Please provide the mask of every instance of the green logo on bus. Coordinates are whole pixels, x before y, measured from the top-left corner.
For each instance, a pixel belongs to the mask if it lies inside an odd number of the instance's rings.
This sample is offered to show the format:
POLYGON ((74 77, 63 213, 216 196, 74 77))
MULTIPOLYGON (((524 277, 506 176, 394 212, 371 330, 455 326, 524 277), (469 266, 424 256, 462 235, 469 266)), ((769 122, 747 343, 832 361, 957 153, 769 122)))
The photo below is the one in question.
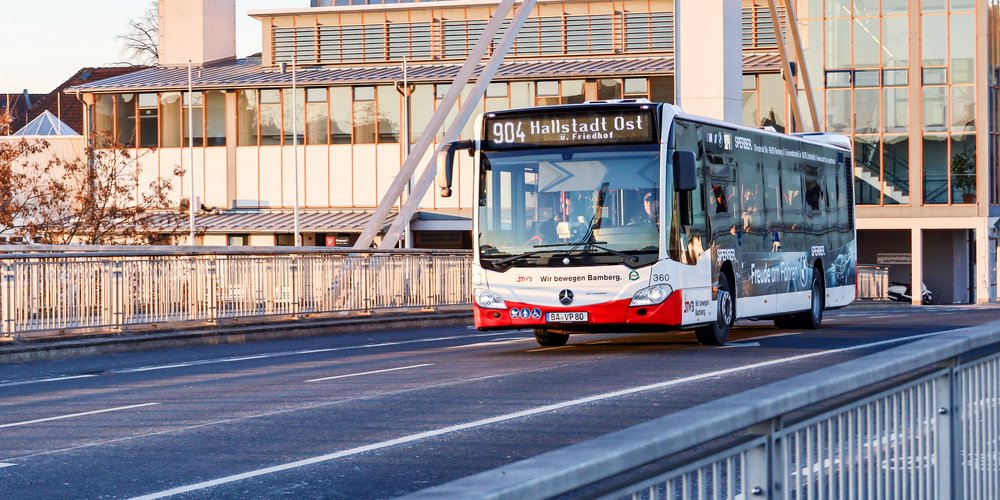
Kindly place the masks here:
POLYGON ((633 270, 634 271, 631 271, 629 275, 629 279, 632 281, 635 281, 639 279, 639 274, 637 271, 633 270))

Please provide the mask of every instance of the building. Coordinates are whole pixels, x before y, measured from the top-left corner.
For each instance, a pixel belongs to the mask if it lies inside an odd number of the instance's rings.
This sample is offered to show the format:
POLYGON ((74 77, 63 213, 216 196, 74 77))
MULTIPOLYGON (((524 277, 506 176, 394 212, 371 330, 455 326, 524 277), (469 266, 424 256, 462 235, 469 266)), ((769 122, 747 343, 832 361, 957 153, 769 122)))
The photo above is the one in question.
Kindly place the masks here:
MULTIPOLYGON (((398 171, 407 149, 401 134, 405 100, 397 90, 406 60, 411 112, 410 143, 427 131, 426 123, 489 19, 496 1, 454 0, 398 3, 357 0, 313 1, 311 7, 252 12, 262 25, 263 52, 258 57, 235 58, 232 2, 201 0, 161 1, 161 66, 72 88, 89 103, 89 131, 104 132, 139 149, 152 148, 142 161, 150 175, 193 164, 194 193, 188 177, 180 181, 177 196, 209 209, 197 217, 202 244, 284 244, 291 241, 290 211, 297 203, 314 221, 302 226, 307 244, 351 244, 398 171), (193 127, 188 128, 188 60, 193 61, 193 127), (293 54, 297 89, 292 92, 293 54)), ((860 263, 888 264, 893 281, 925 281, 943 303, 995 300, 1000 182, 997 172, 998 6, 996 0, 799 0, 775 3, 791 5, 801 34, 804 67, 817 103, 820 129, 847 134, 854 142, 860 263)), ((535 7, 480 104, 482 110, 640 96, 672 103, 674 84, 674 4, 672 0, 541 0, 535 7)), ((783 129, 793 124, 783 81, 775 26, 766 0, 742 0, 743 122, 783 129)), ((469 246, 473 201, 469 169, 457 169, 457 196, 445 199, 428 192, 412 225, 415 246, 469 246)), ((685 22, 699 22, 697 15, 684 15, 685 22)), ((801 78, 798 101, 806 102, 801 78)), ((812 130, 805 119, 795 130, 812 130)))

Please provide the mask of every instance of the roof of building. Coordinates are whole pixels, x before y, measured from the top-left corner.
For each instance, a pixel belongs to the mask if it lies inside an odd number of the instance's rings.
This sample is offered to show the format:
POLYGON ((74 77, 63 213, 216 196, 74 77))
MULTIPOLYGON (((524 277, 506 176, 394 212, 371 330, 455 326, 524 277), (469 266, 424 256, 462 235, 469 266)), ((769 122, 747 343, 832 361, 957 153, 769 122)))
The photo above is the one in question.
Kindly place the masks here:
MULTIPOLYGON (((236 210, 201 212, 196 213, 195 222, 196 231, 211 233, 289 233, 294 232, 294 213, 290 210, 236 210)), ((371 219, 375 210, 299 210, 299 231, 315 233, 361 233, 371 219)), ((182 231, 189 227, 189 214, 178 212, 176 213, 163 213, 152 216, 146 221, 149 227, 159 230, 182 231)), ((390 212, 384 223, 387 228, 395 219, 397 212, 390 212)))
POLYGON ((50 112, 45 110, 23 127, 12 135, 17 136, 54 136, 81 135, 71 128, 50 112))
MULTIPOLYGON (((649 57, 643 58, 587 59, 527 61, 510 61, 503 63, 494 77, 495 81, 548 78, 582 78, 669 75, 674 73, 674 59, 670 57, 649 57)), ((291 72, 282 72, 260 66, 257 58, 247 58, 229 63, 198 68, 192 76, 192 86, 199 89, 216 88, 220 89, 286 87, 291 85, 291 72)), ((145 91, 186 90, 188 86, 188 70, 183 67, 157 67, 95 82, 84 83, 68 88, 68 92, 74 91, 103 93, 145 91)), ((378 84, 401 81, 403 76, 400 64, 390 66, 305 67, 296 72, 297 83, 302 86, 378 84)), ((460 70, 461 64, 428 63, 408 65, 407 80, 414 82, 445 82, 454 79, 460 70)), ((767 53, 744 53, 743 58, 744 71, 753 72, 777 71, 780 67, 779 55, 767 53)))
POLYGON ((44 96, 44 94, 6 93, 0 95, 0 114, 5 114, 9 113, 12 120, 9 126, 9 130, 4 130, 0 129, 0 135, 6 135, 13 131, 17 130, 24 126, 29 120, 28 116, 30 108, 36 102, 44 96))

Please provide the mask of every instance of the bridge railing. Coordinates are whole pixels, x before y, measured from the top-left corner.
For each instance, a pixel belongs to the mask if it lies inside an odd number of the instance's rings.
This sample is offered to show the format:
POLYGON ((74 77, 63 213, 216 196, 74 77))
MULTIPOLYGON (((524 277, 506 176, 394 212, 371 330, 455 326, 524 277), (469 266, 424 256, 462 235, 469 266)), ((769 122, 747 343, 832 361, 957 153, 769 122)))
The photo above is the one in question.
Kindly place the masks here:
POLYGON ((691 408, 633 427, 417 493, 412 498, 459 498, 524 499, 549 497, 655 499, 808 499, 817 498, 870 499, 996 499, 1000 494, 1000 321, 978 327, 956 330, 691 408))
POLYGON ((393 308, 428 309, 442 306, 471 304, 470 252, 429 250, 362 251, 300 248, 222 247, 183 248, 173 247, 69 247, 28 247, 35 251, 25 252, 25 247, 13 247, 18 253, 0 253, 0 325, 7 338, 43 336, 73 330, 115 331, 131 327, 274 316, 304 316, 341 313, 362 313, 393 308))
POLYGON ((873 300, 884 301, 888 300, 889 274, 889 268, 886 266, 870 265, 857 265, 857 298, 863 300, 873 300))

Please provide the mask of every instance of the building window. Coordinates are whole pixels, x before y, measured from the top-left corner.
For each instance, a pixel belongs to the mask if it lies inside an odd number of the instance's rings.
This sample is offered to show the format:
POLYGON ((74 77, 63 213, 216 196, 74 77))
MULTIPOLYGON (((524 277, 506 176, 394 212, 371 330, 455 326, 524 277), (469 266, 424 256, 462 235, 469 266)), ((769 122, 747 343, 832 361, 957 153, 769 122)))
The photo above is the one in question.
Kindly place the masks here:
POLYGON ((206 128, 206 146, 226 146, 226 92, 222 90, 211 90, 205 92, 206 98, 205 114, 206 128))
POLYGON ((600 100, 606 100, 621 99, 623 95, 623 89, 622 80, 618 79, 601 79, 597 81, 597 98, 600 100))
POLYGON ((887 69, 883 71, 883 86, 906 86, 909 84, 908 79, 908 69, 887 69))
POLYGON ((416 85, 410 99, 411 126, 410 135, 411 144, 417 142, 424 133, 434 111, 434 98, 432 85, 416 85))
POLYGON ((854 72, 854 87, 875 87, 879 86, 879 81, 880 71, 876 70, 859 70, 854 72))
POLYGON ((351 144, 352 124, 352 89, 349 87, 332 87, 329 89, 330 101, 330 144, 351 144))
POLYGON ((166 92, 160 94, 161 123, 160 124, 160 147, 179 147, 181 144, 181 96, 179 92, 166 92))
POLYGON ((184 92, 182 95, 182 113, 183 141, 182 146, 204 146, 204 95, 200 92, 184 92))
POLYGON ((264 89, 260 91, 260 145, 281 145, 281 95, 279 89, 264 89))
POLYGON ((623 91, 626 98, 634 98, 649 97, 649 84, 646 78, 626 78, 624 81, 623 91))
POLYGON ((98 148, 105 147, 109 144, 113 136, 114 124, 114 96, 109 94, 96 94, 93 109, 94 122, 93 130, 98 148))
POLYGON ((139 146, 147 148, 154 148, 159 145, 158 141, 159 113, 157 93, 144 93, 138 95, 139 133, 139 146))
POLYGON ((377 93, 378 139, 379 143, 400 143, 400 96, 393 86, 384 86, 377 86, 377 93))
POLYGON ((586 102, 585 91, 585 80, 568 80, 562 82, 562 95, 560 101, 561 104, 578 104, 586 102))
POLYGON ((376 122, 375 87, 354 87, 353 120, 354 142, 357 144, 374 144, 376 141, 376 122))
POLYGON ((293 92, 291 88, 286 88, 281 91, 282 97, 282 106, 283 118, 282 120, 284 145, 303 144, 305 129, 304 96, 304 89, 300 88, 296 88, 293 98, 293 92))
POLYGON ((249 242, 249 234, 227 234, 227 246, 248 246, 249 242))
POLYGON ((306 128, 306 143, 312 145, 320 145, 327 144, 330 135, 328 130, 329 124, 329 106, 327 100, 327 88, 310 88, 305 90, 306 108, 305 126, 306 128))
POLYGON ((825 73, 826 77, 826 88, 849 88, 852 84, 852 71, 840 70, 842 71, 828 71, 825 73))
POLYGON ((275 235, 275 246, 294 246, 295 244, 294 233, 279 233, 275 235))
POLYGON ((136 94, 115 94, 116 130, 116 139, 119 144, 129 147, 134 147, 136 143, 136 94))
POLYGON ((258 145, 258 115, 257 90, 248 89, 237 91, 237 137, 239 146, 254 146, 258 145))

